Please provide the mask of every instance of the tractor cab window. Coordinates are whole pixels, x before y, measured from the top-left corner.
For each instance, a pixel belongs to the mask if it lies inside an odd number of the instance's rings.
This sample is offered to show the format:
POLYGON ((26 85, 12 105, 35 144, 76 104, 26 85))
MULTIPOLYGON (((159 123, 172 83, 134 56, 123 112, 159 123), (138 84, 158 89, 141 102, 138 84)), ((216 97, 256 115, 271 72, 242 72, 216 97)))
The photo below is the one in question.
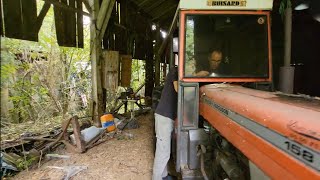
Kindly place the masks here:
POLYGON ((232 77, 249 78, 253 77, 262 78, 268 78, 269 73, 268 48, 268 33, 267 17, 264 15, 233 15, 209 14, 205 15, 201 14, 190 14, 186 16, 185 28, 184 77, 217 77, 228 78, 232 77))

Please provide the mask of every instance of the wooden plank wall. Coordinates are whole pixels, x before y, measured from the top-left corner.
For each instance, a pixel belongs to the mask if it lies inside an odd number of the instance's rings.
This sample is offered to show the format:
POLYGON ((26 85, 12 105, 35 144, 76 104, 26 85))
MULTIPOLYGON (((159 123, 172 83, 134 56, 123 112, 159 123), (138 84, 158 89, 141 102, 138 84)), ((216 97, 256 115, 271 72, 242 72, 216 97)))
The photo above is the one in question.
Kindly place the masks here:
MULTIPOLYGON (((134 59, 146 60, 146 77, 145 81, 146 85, 145 90, 145 96, 152 97, 152 92, 154 85, 154 78, 155 74, 154 69, 154 64, 153 39, 155 39, 155 33, 151 29, 152 24, 149 17, 144 14, 140 13, 137 7, 135 7, 129 2, 125 0, 117 0, 120 4, 120 24, 119 21, 118 12, 114 9, 111 17, 106 31, 103 40, 103 48, 105 49, 119 51, 120 54, 127 55, 131 55, 133 60, 134 59)), ((126 82, 122 81, 121 84, 123 86, 130 86, 128 76, 126 82)))
POLYGON ((116 50, 120 52, 120 54, 131 54, 133 57, 133 59, 139 59, 146 60, 147 54, 147 42, 152 41, 152 37, 151 24, 145 16, 141 14, 125 0, 117 0, 120 4, 120 12, 121 15, 119 24, 119 14, 118 16, 119 10, 117 12, 116 9, 117 2, 112 13, 105 35, 103 39, 103 43, 104 49, 112 50, 116 50))
POLYGON ((130 87, 131 81, 132 64, 132 56, 130 55, 120 55, 121 65, 121 86, 124 87, 130 87))
MULTIPOLYGON (((67 10, 58 6, 54 6, 55 25, 56 29, 57 39, 59 46, 74 47, 84 48, 83 47, 83 25, 82 14, 74 12, 74 11, 67 10)), ((61 0, 61 3, 69 6, 69 7, 77 9, 78 5, 80 10, 82 10, 82 4, 80 1, 72 0, 61 0)))
POLYGON ((37 16, 37 11, 36 0, 3 0, 3 9, 4 21, 5 31, 4 33, 6 37, 34 41, 38 41, 38 32, 35 31, 34 25, 36 24, 37 16))
POLYGON ((102 54, 103 58, 101 68, 102 66, 102 86, 103 88, 111 90, 116 91, 118 86, 118 77, 119 71, 118 73, 119 67, 119 52, 117 51, 108 51, 104 50, 102 54))
MULTIPOLYGON (((2 0, 1 2, 3 5, 3 14, 4 22, 2 22, 2 12, 0 12, 1 18, 1 35, 6 37, 27 40, 34 41, 38 41, 38 34, 43 18, 44 17, 37 17, 37 0, 2 0)), ((83 19, 82 14, 59 6, 54 5, 54 11, 57 39, 59 46, 76 47, 83 48, 83 19)), ((82 1, 78 0, 60 0, 60 3, 72 9, 77 9, 82 12, 82 1)))
MULTIPOLYGON (((77 47, 82 48, 84 47, 84 41, 83 24, 83 17, 80 13, 76 13, 77 19, 77 47)), ((78 0, 77 2, 76 0, 76 8, 81 10, 81 11, 83 10, 82 6, 82 2, 78 0)))

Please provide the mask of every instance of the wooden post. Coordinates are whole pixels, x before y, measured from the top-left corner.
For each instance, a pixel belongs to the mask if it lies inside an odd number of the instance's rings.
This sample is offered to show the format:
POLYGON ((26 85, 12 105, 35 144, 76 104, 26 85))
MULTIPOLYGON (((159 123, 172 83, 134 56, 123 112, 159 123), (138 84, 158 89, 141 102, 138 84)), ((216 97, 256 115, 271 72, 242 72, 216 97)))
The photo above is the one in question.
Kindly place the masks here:
POLYGON ((169 57, 169 69, 173 68, 175 66, 175 62, 173 50, 173 34, 171 34, 168 38, 170 44, 169 49, 170 47, 169 54, 170 52, 169 57))
POLYGON ((284 26, 285 31, 284 54, 284 66, 280 68, 279 90, 282 92, 290 94, 293 93, 294 85, 294 67, 290 65, 291 61, 291 50, 292 22, 292 7, 290 6, 286 8, 285 13, 285 23, 284 21, 285 27, 284 26))
POLYGON ((291 60, 291 48, 292 30, 292 9, 291 7, 287 7, 285 11, 285 16, 284 14, 285 19, 284 24, 285 22, 285 28, 284 26, 285 32, 285 44, 284 61, 284 66, 290 66, 291 60))
POLYGON ((96 24, 98 29, 101 29, 105 16, 106 18, 106 13, 109 5, 111 1, 109 0, 103 0, 101 4, 101 6, 99 10, 97 15, 97 19, 96 24))
POLYGON ((99 107, 101 106, 102 94, 102 90, 100 74, 101 74, 100 66, 100 62, 101 44, 99 40, 97 37, 99 33, 96 28, 95 26, 96 26, 97 17, 99 10, 99 0, 95 0, 93 1, 91 18, 92 21, 90 27, 90 37, 91 41, 90 46, 91 66, 92 74, 92 86, 93 108, 93 121, 96 126, 101 127, 101 123, 99 119, 99 118, 102 114, 103 113, 99 107))
POLYGON ((78 119, 78 117, 77 116, 73 116, 71 121, 74 134, 74 136, 76 144, 78 151, 79 152, 85 152, 86 148, 85 147, 85 143, 83 139, 82 140, 80 125, 78 119))
MULTIPOLYGON (((147 51, 146 68, 146 75, 145 80, 146 84, 145 91, 145 96, 148 97, 152 97, 152 93, 154 85, 154 72, 153 68, 154 64, 153 53, 153 44, 152 39, 148 39, 147 42, 147 51)), ((152 101, 151 101, 146 104, 151 105, 152 103, 152 101)))
POLYGON ((93 119, 96 126, 101 127, 100 117, 104 112, 106 107, 105 106, 102 84, 102 69, 101 71, 102 48, 101 46, 103 37, 114 6, 115 0, 104 0, 102 4, 101 9, 100 8, 99 0, 94 0, 92 5, 92 11, 91 16, 92 22, 90 27, 91 43, 90 50, 92 70, 92 81, 93 113, 93 119))
POLYGON ((115 2, 115 0, 107 0, 110 1, 108 8, 106 10, 107 12, 105 13, 105 17, 99 17, 98 21, 101 18, 105 19, 103 21, 103 22, 102 26, 98 29, 101 30, 99 36, 100 41, 102 40, 104 35, 107 28, 108 23, 112 13, 115 2))
POLYGON ((158 86, 160 83, 160 54, 158 52, 160 45, 160 26, 158 22, 156 25, 156 43, 154 48, 155 60, 155 86, 158 86))

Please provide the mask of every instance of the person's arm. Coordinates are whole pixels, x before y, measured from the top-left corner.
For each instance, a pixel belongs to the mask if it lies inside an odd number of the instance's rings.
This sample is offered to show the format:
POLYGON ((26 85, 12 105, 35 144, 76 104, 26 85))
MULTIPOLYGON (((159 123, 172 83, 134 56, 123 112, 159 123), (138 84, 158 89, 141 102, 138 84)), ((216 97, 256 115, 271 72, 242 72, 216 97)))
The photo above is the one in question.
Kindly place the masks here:
POLYGON ((196 73, 193 73, 193 76, 198 77, 210 76, 208 75, 211 74, 207 71, 200 71, 196 73))
POLYGON ((174 89, 177 93, 178 91, 178 72, 176 67, 175 67, 170 70, 171 74, 171 79, 172 77, 171 81, 172 79, 171 83, 172 81, 174 89))
POLYGON ((178 92, 178 81, 173 81, 173 85, 176 92, 178 92))

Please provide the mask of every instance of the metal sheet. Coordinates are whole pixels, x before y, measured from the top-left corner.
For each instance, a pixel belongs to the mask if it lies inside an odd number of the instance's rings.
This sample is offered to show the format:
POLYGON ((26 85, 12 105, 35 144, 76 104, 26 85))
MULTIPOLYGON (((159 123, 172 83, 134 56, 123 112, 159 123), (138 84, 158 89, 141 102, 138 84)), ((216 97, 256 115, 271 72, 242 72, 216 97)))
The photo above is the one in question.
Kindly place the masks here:
POLYGON ((199 106, 199 102, 196 100, 199 99, 199 84, 197 83, 186 83, 180 82, 179 85, 179 89, 178 100, 179 98, 178 110, 179 114, 178 115, 178 122, 181 127, 182 130, 197 129, 198 127, 198 122, 199 106))
POLYGON ((202 144, 203 145, 207 145, 208 141, 208 136, 205 132, 204 129, 198 129, 194 130, 189 130, 188 152, 188 163, 189 169, 200 169, 200 158, 201 157, 197 156, 198 149, 198 145, 202 144))

